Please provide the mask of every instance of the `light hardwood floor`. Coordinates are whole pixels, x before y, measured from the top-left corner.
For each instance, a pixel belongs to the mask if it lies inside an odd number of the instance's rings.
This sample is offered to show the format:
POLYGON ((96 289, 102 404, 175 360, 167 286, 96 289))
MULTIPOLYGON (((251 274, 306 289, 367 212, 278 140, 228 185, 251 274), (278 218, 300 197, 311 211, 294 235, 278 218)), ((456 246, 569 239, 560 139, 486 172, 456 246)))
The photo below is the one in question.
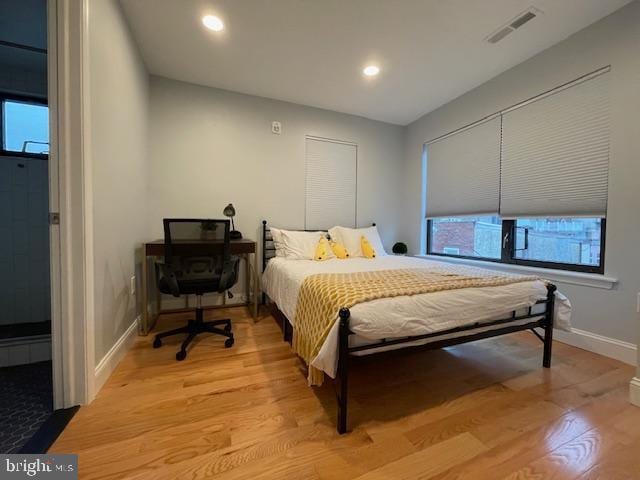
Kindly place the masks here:
MULTIPOLYGON (((541 369, 542 344, 527 332, 437 351, 395 354, 374 361, 366 360, 352 367, 350 433, 340 437, 335 431, 335 404, 331 381, 320 388, 308 388, 300 363, 291 353, 274 319, 266 313, 256 324, 240 309, 212 312, 233 318, 236 343, 232 349, 223 349, 223 338, 202 335, 183 363, 173 360, 179 339, 167 340, 159 351, 151 348, 152 337, 139 338, 92 404, 81 409, 50 451, 79 454, 80 479, 281 479, 511 479, 640 479, 640 409, 627 403, 628 385, 634 369, 621 363, 559 343, 554 344, 553 368, 541 369)), ((161 329, 172 327, 181 317, 177 315, 160 320, 161 329)))

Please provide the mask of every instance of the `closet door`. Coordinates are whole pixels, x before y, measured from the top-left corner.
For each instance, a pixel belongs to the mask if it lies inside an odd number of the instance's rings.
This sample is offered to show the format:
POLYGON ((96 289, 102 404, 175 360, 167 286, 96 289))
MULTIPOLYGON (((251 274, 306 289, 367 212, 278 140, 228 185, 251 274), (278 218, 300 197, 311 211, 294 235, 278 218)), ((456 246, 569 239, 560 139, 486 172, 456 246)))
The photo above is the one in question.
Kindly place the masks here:
POLYGON ((306 180, 305 203, 305 229, 327 229, 337 225, 352 227, 356 227, 357 181, 357 145, 350 143, 311 137, 306 137, 306 180))

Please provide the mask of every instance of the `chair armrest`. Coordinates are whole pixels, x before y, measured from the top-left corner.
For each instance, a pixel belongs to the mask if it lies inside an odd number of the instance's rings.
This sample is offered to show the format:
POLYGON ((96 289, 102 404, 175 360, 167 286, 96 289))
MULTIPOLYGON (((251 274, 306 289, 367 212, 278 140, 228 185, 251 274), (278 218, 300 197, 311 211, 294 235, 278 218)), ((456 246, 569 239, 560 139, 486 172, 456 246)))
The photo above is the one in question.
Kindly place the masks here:
POLYGON ((171 265, 166 264, 163 262, 160 261, 156 262, 156 270, 162 275, 157 279, 164 278, 173 296, 178 297, 180 296, 180 292, 176 276, 171 265))
POLYGON ((231 256, 228 261, 224 262, 220 281, 219 292, 222 292, 232 287, 236 282, 238 273, 239 257, 231 256))

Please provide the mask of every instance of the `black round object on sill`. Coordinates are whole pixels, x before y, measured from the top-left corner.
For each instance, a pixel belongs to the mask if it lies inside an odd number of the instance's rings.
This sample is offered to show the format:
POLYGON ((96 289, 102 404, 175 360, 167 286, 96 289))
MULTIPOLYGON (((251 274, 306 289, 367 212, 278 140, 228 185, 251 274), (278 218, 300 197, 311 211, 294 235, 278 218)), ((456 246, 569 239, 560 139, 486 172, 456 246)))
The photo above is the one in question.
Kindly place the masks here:
POLYGON ((392 248, 392 252, 395 254, 403 255, 407 254, 408 250, 408 248, 406 244, 402 242, 397 242, 392 248))

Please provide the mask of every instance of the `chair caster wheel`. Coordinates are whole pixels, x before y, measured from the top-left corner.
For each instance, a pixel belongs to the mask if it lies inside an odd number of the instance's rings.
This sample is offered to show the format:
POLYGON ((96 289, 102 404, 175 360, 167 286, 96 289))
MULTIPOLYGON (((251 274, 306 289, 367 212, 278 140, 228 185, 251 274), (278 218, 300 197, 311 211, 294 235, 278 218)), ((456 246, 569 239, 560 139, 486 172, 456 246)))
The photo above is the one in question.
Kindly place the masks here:
POLYGON ((176 353, 176 359, 177 361, 181 361, 185 359, 186 357, 186 351, 182 350, 176 353))
POLYGON ((155 338, 153 342, 153 348, 160 348, 162 344, 162 342, 160 338, 155 338))
POLYGON ((230 333, 232 329, 232 325, 231 324, 227 324, 226 326, 225 324, 224 330, 226 333, 230 333))
POLYGON ((225 344, 225 348, 229 348, 233 346, 234 342, 234 338, 233 337, 226 339, 224 346, 225 344))

